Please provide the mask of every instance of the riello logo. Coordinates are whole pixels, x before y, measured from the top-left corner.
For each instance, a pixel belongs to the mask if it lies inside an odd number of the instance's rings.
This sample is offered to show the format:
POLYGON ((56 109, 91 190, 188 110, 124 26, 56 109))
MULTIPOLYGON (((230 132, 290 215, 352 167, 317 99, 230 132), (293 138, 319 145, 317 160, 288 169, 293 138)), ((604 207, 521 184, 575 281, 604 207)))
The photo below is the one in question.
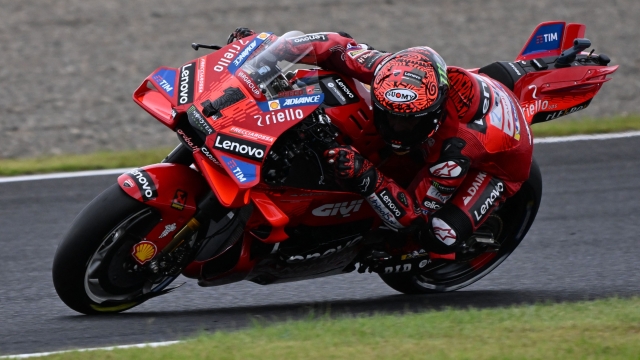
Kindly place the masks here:
POLYGON ((386 91, 384 95, 386 99, 392 102, 401 103, 405 103, 414 101, 417 97, 417 94, 413 91, 409 89, 394 88, 386 91))

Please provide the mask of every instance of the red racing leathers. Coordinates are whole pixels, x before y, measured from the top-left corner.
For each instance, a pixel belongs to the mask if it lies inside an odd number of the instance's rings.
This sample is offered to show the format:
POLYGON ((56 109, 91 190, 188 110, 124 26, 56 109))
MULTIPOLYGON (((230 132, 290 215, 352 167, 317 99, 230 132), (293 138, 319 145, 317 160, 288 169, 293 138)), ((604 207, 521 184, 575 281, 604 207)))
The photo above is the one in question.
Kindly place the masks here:
MULTIPOLYGON (((340 153, 340 147, 326 156, 338 165, 359 164, 351 180, 352 190, 362 194, 388 227, 400 231, 424 229, 423 224, 430 224, 431 233, 422 230, 421 238, 429 242, 430 250, 439 253, 451 253, 479 227, 497 205, 517 192, 521 185, 528 177, 532 160, 533 142, 529 127, 514 94, 496 80, 455 67, 447 67, 449 89, 445 106, 445 118, 440 127, 419 149, 425 165, 418 171, 405 190, 396 180, 393 162, 401 162, 403 157, 392 154, 384 166, 376 168, 367 160, 358 164, 359 153, 348 147, 340 153)), ((319 66, 350 76, 366 84, 370 84, 379 65, 392 54, 375 50, 364 44, 359 44, 345 34, 331 33, 316 33, 290 39, 288 52, 296 53, 296 48, 312 46, 319 66)), ((344 179, 345 170, 337 169, 344 179)))

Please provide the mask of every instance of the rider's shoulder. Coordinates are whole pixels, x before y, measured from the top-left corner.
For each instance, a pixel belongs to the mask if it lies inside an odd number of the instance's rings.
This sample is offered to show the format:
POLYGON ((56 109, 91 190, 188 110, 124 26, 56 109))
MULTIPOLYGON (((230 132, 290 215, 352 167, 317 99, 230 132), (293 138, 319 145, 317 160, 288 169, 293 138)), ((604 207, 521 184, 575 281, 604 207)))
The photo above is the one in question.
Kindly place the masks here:
POLYGON ((447 71, 449 83, 449 93, 447 106, 450 113, 455 116, 460 123, 469 123, 483 118, 489 110, 491 103, 490 91, 487 79, 482 76, 460 67, 448 66, 447 71))

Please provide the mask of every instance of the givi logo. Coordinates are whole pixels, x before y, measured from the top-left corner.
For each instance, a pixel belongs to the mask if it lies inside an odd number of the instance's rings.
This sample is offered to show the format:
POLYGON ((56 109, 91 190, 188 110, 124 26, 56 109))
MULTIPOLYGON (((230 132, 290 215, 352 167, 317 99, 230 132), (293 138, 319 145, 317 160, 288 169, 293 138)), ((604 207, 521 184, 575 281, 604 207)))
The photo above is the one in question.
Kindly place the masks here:
POLYGON ((349 202, 351 203, 346 202, 331 204, 327 204, 319 207, 313 210, 312 214, 316 216, 326 217, 331 216, 347 217, 351 215, 351 213, 357 212, 360 208, 364 200, 356 200, 349 202))

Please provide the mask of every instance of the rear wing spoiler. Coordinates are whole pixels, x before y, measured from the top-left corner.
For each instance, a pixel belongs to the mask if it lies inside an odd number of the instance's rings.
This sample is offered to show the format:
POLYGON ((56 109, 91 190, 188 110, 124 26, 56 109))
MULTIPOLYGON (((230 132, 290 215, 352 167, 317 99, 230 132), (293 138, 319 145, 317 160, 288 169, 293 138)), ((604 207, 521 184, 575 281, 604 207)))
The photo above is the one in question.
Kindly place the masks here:
POLYGON ((574 23, 567 23, 560 21, 552 21, 550 22, 544 22, 538 25, 518 55, 515 61, 526 61, 539 58, 558 56, 562 53, 563 49, 568 49, 573 47, 575 38, 584 38, 586 27, 584 24, 574 23))

